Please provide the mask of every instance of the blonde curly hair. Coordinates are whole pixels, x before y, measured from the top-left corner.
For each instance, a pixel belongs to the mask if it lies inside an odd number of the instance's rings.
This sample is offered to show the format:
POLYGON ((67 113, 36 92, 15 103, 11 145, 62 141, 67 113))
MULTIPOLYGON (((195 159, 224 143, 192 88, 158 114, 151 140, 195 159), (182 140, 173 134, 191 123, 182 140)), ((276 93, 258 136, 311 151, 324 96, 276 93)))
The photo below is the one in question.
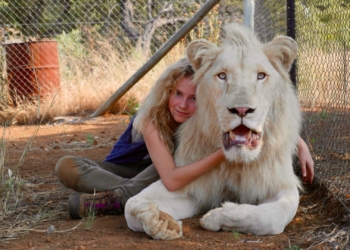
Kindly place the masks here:
POLYGON ((193 77, 194 73, 192 66, 187 58, 183 58, 171 65, 163 72, 143 101, 133 125, 136 131, 141 132, 143 124, 146 122, 152 122, 159 133, 161 139, 171 152, 174 150, 174 133, 179 125, 173 118, 168 109, 169 98, 172 91, 176 86, 178 80, 184 77, 193 77))

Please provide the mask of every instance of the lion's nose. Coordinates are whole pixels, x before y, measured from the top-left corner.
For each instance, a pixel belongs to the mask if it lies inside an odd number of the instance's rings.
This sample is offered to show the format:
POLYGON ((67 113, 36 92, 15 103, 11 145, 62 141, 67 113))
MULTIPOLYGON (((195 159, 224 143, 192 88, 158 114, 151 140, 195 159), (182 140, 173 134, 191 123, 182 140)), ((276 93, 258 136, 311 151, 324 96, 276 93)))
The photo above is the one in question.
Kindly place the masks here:
POLYGON ((243 117, 247 115, 248 113, 252 113, 256 110, 251 108, 245 107, 235 107, 233 108, 228 108, 229 112, 234 113, 232 114, 237 114, 238 116, 243 117))

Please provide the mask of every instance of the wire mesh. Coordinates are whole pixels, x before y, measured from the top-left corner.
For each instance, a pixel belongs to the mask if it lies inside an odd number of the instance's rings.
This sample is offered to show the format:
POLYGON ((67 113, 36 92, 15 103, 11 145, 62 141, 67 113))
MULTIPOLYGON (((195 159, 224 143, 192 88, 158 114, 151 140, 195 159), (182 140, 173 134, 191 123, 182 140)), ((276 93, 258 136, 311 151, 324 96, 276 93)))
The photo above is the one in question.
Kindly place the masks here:
MULTIPOLYGON (((297 60, 297 82, 298 94, 304 116, 302 136, 310 148, 315 164, 315 171, 316 179, 325 185, 350 213, 350 75, 350 54, 349 50, 350 46, 350 5, 348 1, 339 1, 325 0, 323 1, 294 1, 295 7, 295 25, 296 39, 299 49, 297 60)), ((269 41, 276 35, 287 35, 287 5, 285 1, 268 1, 256 0, 255 5, 255 29, 262 40, 269 41)))
POLYGON ((298 86, 300 101, 304 111, 304 132, 309 146, 313 153, 316 168, 317 178, 328 187, 331 192, 350 210, 350 101, 350 77, 349 73, 350 65, 350 35, 349 31, 350 25, 350 5, 348 1, 322 1, 318 2, 308 1, 296 1, 296 20, 297 26, 296 33, 299 46, 298 69, 298 86))
MULTIPOLYGON (((93 111, 103 102, 127 79, 184 24, 205 1, 183 0, 174 1, 98 0, 2 0, 0 4, 0 67, 1 105, 13 105, 19 99, 33 99, 47 94, 65 90, 67 96, 73 96, 76 102, 65 100, 60 106, 69 106, 67 113, 80 114, 87 110, 93 111), (91 96, 85 97, 90 90, 91 96), (85 94, 79 99, 80 92, 85 94), (49 62, 42 59, 51 58, 49 62), (88 106, 95 102, 96 106, 88 106)), ((296 38, 299 48, 297 64, 297 82, 299 99, 304 113, 304 122, 303 137, 310 147, 315 163, 315 171, 317 179, 324 183, 349 211, 350 207, 350 87, 349 79, 350 43, 350 2, 345 0, 325 0, 319 1, 297 0, 295 4, 296 10, 296 38)), ((221 26, 228 21, 242 22, 243 12, 243 0, 222 0, 184 40, 184 42, 203 37, 216 42, 219 36, 221 26)), ((286 21, 287 9, 285 1, 267 0, 255 0, 255 29, 261 40, 268 42, 276 35, 281 34, 285 35, 287 31, 286 21)), ((178 56, 182 56, 185 51, 181 50, 178 56)), ((151 76, 145 76, 154 82, 151 76)), ((148 92, 142 88, 141 93, 148 92)))
POLYGON ((286 1, 269 1, 255 0, 254 23, 254 28, 256 33, 261 41, 267 42, 272 40, 276 35, 286 35, 287 28, 286 23, 286 1))
MULTIPOLYGON (((0 1, 0 48, 1 56, 0 65, 2 70, 1 83, 3 94, 2 103, 14 104, 19 100, 28 100, 43 97, 47 94, 59 92, 62 87, 77 92, 84 90, 91 89, 93 93, 90 101, 96 105, 87 109, 94 110, 105 100, 153 54, 204 4, 205 0, 193 1, 181 0, 175 1, 151 0, 147 1, 125 0, 121 1, 113 0, 75 0, 45 0, 13 0, 9 1, 0 1), (51 62, 38 64, 33 56, 38 55, 32 49, 33 44, 40 47, 41 58, 57 55, 59 65, 55 65, 51 62), (50 43, 51 47, 48 52, 46 43, 50 43), (15 69, 11 66, 12 61, 16 64, 15 69), (51 79, 51 75, 55 75, 55 80, 51 79), (40 74, 44 70, 49 73, 40 74), (81 87, 74 88, 74 84, 81 87)), ((217 7, 187 36, 186 41, 202 37, 209 37, 213 40, 218 39, 221 24, 229 19, 242 20, 242 1, 222 1, 219 7, 217 7)), ((84 109, 77 107, 76 113, 84 109)))

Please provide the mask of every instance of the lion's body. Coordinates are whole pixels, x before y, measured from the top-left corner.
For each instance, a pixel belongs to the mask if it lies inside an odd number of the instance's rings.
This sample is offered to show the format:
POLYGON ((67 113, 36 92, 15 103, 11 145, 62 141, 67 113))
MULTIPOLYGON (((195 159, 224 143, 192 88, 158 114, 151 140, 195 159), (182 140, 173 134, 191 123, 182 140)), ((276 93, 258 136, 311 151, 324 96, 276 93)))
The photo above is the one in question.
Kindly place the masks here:
POLYGON ((157 239, 172 239, 182 236, 181 222, 174 221, 209 211, 201 220, 201 225, 208 230, 233 230, 241 232, 257 234, 276 234, 282 232, 295 215, 299 198, 298 192, 299 180, 293 173, 292 157, 295 152, 300 128, 300 110, 295 91, 288 77, 288 71, 295 57, 296 45, 292 39, 285 37, 276 38, 269 45, 261 44, 254 35, 238 25, 232 25, 226 29, 226 36, 221 48, 204 40, 195 41, 190 44, 187 51, 188 57, 196 70, 195 81, 197 85, 197 112, 182 125, 178 132, 178 148, 174 157, 177 165, 182 166, 198 160, 220 147, 224 147, 227 160, 177 192, 169 192, 159 180, 138 195, 130 199, 126 205, 125 215, 130 229, 144 231, 157 239))

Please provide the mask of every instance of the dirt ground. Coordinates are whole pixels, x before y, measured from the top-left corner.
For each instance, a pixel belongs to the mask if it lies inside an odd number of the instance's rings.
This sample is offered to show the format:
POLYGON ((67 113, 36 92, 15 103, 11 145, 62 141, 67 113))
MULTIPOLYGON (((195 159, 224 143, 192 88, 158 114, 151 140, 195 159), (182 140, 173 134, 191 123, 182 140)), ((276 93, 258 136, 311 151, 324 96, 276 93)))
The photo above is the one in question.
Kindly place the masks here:
MULTIPOLYGON (((19 175, 24 184, 22 190, 24 197, 19 204, 19 211, 5 221, 0 223, 0 249, 120 249, 186 249, 303 249, 307 248, 316 249, 337 249, 337 242, 326 239, 325 229, 334 222, 334 212, 339 205, 324 204, 325 198, 329 193, 315 182, 311 185, 306 185, 306 192, 302 194, 298 213, 282 234, 275 236, 257 236, 241 234, 230 232, 213 232, 207 231, 200 227, 199 222, 200 216, 184 220, 184 238, 170 241, 161 241, 153 240, 145 234, 129 230, 123 215, 108 215, 96 217, 93 221, 83 220, 70 220, 67 211, 67 202, 70 191, 60 183, 54 173, 54 166, 59 158, 66 155, 83 156, 95 160, 103 160, 128 123, 128 116, 105 116, 99 118, 72 124, 66 118, 62 124, 55 124, 42 125, 39 129, 32 145, 19 169, 19 175)), ((5 131, 9 136, 7 152, 7 166, 15 168, 29 138, 33 136, 37 126, 12 126, 5 131)))

